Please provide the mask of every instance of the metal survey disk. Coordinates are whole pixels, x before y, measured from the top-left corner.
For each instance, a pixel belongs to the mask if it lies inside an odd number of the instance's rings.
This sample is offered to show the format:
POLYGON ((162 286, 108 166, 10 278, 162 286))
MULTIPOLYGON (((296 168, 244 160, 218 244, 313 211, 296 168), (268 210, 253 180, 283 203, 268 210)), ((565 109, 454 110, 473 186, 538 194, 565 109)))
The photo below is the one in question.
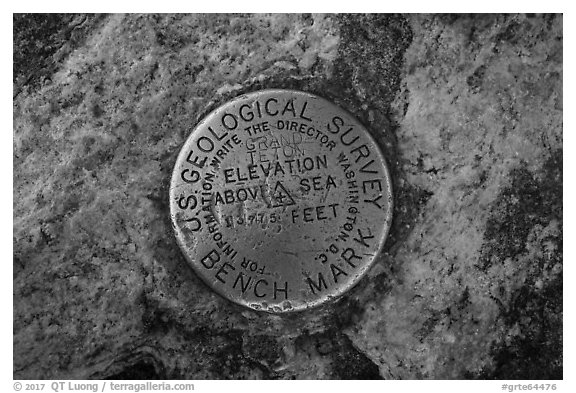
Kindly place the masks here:
POLYGON ((274 312, 298 311, 315 306, 341 295, 357 283, 370 267, 383 247, 391 223, 393 202, 390 176, 382 152, 366 129, 350 114, 325 99, 305 92, 286 90, 264 90, 240 96, 213 111, 194 128, 179 154, 172 176, 170 190, 170 213, 178 243, 191 267, 213 289, 226 298, 253 309, 274 312))

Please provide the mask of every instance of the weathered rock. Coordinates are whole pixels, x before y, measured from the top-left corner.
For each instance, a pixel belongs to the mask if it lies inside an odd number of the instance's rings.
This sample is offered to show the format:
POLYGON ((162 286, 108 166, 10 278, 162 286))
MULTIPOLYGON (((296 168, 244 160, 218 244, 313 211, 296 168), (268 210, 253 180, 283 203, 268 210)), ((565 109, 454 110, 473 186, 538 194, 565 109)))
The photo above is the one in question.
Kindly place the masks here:
POLYGON ((562 16, 550 15, 412 16, 364 15, 80 15, 49 17, 15 16, 14 185, 14 378, 562 378, 562 16), (255 313, 218 297, 191 272, 175 243, 168 215, 168 181, 179 149, 198 119, 225 100, 241 93, 270 87, 295 88, 321 95, 352 111, 375 135, 388 158, 395 184, 396 208, 393 229, 383 255, 365 279, 341 301, 311 312, 282 316, 255 313))

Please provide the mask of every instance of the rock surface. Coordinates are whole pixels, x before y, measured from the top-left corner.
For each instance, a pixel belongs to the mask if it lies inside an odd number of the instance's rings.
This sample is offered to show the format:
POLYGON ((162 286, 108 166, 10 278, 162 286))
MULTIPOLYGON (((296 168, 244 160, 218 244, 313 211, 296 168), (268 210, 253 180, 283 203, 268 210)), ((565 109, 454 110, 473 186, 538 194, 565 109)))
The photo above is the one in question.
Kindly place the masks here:
POLYGON ((188 378, 340 378, 347 379, 476 378, 562 378, 562 15, 401 16, 383 15, 15 15, 14 20, 14 379, 116 378, 121 379, 188 378), (177 153, 196 122, 210 110, 239 93, 273 87, 302 89, 325 97, 354 113, 382 144, 394 179, 396 206, 392 231, 383 254, 366 278, 341 300, 315 311, 283 316, 255 313, 222 299, 202 283, 185 263, 172 234, 168 213, 168 183, 177 153))

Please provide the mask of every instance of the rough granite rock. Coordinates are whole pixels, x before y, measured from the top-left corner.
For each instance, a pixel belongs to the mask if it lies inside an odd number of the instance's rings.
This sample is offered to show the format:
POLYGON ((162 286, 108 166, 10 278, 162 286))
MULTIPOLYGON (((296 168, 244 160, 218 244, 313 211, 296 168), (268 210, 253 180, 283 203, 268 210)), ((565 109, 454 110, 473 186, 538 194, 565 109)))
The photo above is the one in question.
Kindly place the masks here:
POLYGON ((563 40, 562 15, 18 15, 14 15, 14 311, 14 379, 296 378, 393 379, 434 378, 562 379, 562 66, 563 40), (167 206, 169 178, 179 149, 198 120, 213 108, 238 94, 270 87, 300 89, 326 97, 355 114, 376 137, 388 159, 395 186, 394 224, 383 255, 359 285, 337 302, 312 311, 285 316, 258 313, 230 303, 210 290, 188 267, 172 235, 167 206))

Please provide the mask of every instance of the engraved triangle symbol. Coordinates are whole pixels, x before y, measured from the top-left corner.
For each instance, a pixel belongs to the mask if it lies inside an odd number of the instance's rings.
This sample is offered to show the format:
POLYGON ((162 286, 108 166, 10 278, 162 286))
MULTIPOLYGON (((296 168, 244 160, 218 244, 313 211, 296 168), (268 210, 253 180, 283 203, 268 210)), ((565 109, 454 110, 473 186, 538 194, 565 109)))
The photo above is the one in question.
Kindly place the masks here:
POLYGON ((277 181, 273 192, 271 196, 272 207, 277 207, 294 205, 296 203, 281 182, 277 181))

